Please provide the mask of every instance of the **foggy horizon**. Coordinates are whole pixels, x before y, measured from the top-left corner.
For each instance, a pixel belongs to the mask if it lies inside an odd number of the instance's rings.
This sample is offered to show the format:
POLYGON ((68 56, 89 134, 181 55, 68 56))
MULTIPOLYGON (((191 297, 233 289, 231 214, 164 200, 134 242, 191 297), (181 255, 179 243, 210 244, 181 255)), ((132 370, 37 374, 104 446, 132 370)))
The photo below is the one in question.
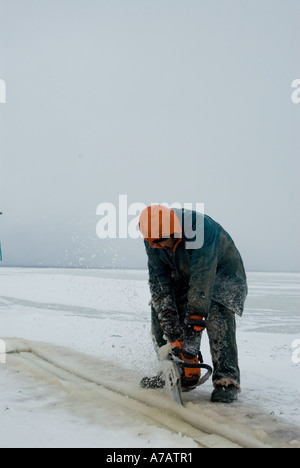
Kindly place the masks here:
POLYGON ((98 205, 106 202, 118 207, 119 195, 126 194, 129 203, 204 203, 206 213, 223 226, 233 239, 242 256, 247 272, 299 272, 300 244, 299 190, 300 156, 299 128, 300 120, 300 94, 296 86, 300 86, 299 29, 300 5, 298 1, 269 0, 246 2, 235 0, 208 2, 198 0, 150 2, 143 0, 58 0, 41 2, 37 0, 0 0, 0 83, 5 84, 0 90, 0 213, 0 236, 3 258, 0 267, 14 266, 72 268, 147 269, 147 258, 142 240, 122 239, 99 240, 96 233, 98 205))

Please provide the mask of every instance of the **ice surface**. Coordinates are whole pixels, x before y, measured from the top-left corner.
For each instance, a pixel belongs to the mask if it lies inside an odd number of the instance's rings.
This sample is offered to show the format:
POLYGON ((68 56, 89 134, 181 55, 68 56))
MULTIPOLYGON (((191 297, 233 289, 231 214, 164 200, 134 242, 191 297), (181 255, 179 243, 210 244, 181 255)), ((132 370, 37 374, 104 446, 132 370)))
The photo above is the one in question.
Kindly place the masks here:
MULTIPOLYGON (((8 353, 10 346, 26 353, 28 346, 24 341, 6 339, 13 336, 26 340, 48 343, 52 349, 62 346, 93 359, 118 365, 121 373, 131 376, 136 385, 140 377, 157 371, 157 363, 150 336, 149 292, 147 282, 147 272, 139 271, 64 270, 50 269, 12 269, 0 269, 0 337, 6 340, 8 353)), ((300 316, 299 312, 300 274, 249 273, 249 295, 244 317, 238 320, 238 337, 243 391, 238 403, 229 407, 213 405, 208 401, 212 390, 210 382, 187 396, 186 407, 200 417, 197 412, 201 407, 201 414, 222 425, 226 420, 241 430, 248 425, 256 439, 279 446, 299 447, 300 434, 295 426, 300 426, 299 404, 300 365, 292 361, 292 342, 300 337, 300 316)), ((196 445, 194 439, 177 430, 175 434, 168 428, 115 405, 100 402, 76 400, 56 383, 46 382, 18 363, 16 368, 8 358, 7 364, 0 364, 0 381, 1 385, 0 412, 3 422, 0 427, 0 446, 35 446, 184 447, 196 445)), ((203 352, 206 362, 210 364, 208 340, 203 339, 203 352)))

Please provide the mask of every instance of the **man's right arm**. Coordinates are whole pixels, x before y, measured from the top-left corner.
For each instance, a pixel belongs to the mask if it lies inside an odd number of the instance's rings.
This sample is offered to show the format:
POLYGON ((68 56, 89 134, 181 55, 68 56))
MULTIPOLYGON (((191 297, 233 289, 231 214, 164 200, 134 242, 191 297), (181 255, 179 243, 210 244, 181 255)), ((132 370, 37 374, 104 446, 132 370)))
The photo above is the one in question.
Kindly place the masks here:
POLYGON ((171 267, 161 259, 160 253, 158 249, 152 249, 146 245, 148 257, 149 283, 153 307, 157 313, 166 337, 170 342, 177 340, 181 334, 181 329, 179 325, 179 321, 176 303, 171 267))

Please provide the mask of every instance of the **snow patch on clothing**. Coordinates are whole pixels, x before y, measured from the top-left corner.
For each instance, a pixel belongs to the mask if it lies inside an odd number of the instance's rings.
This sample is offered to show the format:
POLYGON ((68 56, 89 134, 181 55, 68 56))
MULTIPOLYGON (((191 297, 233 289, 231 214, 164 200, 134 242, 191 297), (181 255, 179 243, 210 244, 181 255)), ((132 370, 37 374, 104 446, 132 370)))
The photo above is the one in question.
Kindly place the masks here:
POLYGON ((215 388, 218 386, 227 387, 232 385, 237 389, 239 393, 243 393, 242 392, 241 388, 238 382, 234 381, 231 379, 220 379, 222 380, 217 380, 213 382, 213 384, 215 388))

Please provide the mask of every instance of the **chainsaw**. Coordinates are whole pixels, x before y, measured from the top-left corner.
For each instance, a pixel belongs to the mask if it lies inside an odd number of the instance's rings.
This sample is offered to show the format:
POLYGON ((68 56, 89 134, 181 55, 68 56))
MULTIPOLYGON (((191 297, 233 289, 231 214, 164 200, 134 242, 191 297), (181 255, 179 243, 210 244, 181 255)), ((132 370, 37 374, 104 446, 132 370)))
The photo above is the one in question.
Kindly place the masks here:
POLYGON ((203 363, 188 363, 175 356, 171 356, 170 359, 161 360, 164 381, 165 385, 163 386, 168 390, 171 397, 177 404, 183 405, 182 394, 184 392, 188 392, 193 390, 199 386, 203 385, 210 377, 213 371, 211 366, 203 363), (199 370, 199 374, 201 371, 201 369, 205 369, 206 373, 197 380, 194 385, 188 386, 182 386, 182 381, 183 377, 187 370, 188 369, 195 370, 199 370))

